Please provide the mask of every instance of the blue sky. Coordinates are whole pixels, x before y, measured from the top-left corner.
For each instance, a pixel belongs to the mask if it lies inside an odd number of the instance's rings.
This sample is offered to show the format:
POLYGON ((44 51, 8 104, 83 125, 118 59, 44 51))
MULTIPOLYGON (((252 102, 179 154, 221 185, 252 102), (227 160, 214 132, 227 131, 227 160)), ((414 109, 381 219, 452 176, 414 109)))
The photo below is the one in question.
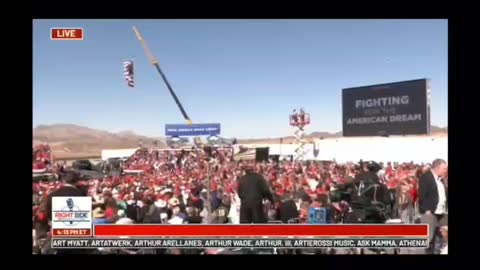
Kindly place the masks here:
POLYGON ((163 136, 165 123, 184 123, 183 118, 161 78, 149 62, 132 30, 134 24, 138 27, 194 123, 221 123, 223 136, 243 138, 277 137, 291 134, 288 117, 293 108, 304 107, 313 120, 306 132, 319 131, 335 132, 341 130, 341 89, 351 87, 430 77, 432 81, 431 124, 447 127, 448 115, 448 20, 35 20, 33 24, 33 125, 64 123, 81 125, 114 132, 128 130, 147 136, 163 136), (50 41, 50 27, 84 27, 84 41, 50 41), (128 88, 123 78, 122 62, 134 57, 136 88, 128 88))

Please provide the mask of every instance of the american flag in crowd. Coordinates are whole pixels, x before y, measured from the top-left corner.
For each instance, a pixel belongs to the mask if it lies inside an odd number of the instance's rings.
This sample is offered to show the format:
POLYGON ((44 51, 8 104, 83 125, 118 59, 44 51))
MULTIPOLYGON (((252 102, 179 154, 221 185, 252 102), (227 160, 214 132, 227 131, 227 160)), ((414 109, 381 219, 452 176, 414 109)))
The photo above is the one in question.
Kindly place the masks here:
POLYGON ((131 61, 125 61, 123 62, 124 70, 124 76, 128 86, 130 87, 134 87, 133 66, 133 62, 131 61))

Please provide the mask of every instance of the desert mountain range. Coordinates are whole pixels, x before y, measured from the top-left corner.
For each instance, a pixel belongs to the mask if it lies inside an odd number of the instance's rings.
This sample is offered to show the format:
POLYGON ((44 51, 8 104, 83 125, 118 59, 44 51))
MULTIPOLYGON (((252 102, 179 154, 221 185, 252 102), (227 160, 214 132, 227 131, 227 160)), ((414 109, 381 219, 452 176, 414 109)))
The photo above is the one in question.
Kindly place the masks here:
POLYGON ((33 129, 33 144, 46 143, 50 145, 55 156, 59 158, 92 157, 99 156, 102 149, 131 148, 138 147, 140 141, 146 145, 154 145, 155 141, 159 147, 166 147, 163 138, 151 138, 136 134, 130 131, 125 131, 116 133, 80 126, 68 124, 56 124, 54 125, 40 125, 33 129))
MULTIPOLYGON (((40 125, 33 129, 33 144, 44 143, 48 143, 51 147, 54 154, 57 158, 76 158, 99 157, 102 149, 131 148, 138 147, 139 143, 152 146, 156 144, 159 147, 166 147, 165 138, 153 138, 140 135, 130 131, 125 131, 116 133, 70 124, 57 124, 53 125, 40 125)), ((239 138, 239 143, 279 143, 280 137, 276 138, 244 139, 239 138)), ((334 133, 324 132, 314 132, 307 135, 307 138, 324 138, 341 137, 341 132, 334 133)), ((449 129, 432 126, 431 129, 432 133, 447 133, 449 129)), ((283 143, 290 143, 295 139, 291 136, 289 137, 283 137, 283 143)))

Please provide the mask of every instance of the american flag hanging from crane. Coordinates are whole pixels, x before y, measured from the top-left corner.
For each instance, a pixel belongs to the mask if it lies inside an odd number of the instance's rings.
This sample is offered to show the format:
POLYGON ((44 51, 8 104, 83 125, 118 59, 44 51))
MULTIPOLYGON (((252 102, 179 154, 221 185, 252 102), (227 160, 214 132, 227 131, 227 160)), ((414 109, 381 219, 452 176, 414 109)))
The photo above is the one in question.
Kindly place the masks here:
POLYGON ((124 77, 126 81, 128 86, 133 88, 134 86, 134 76, 133 65, 133 61, 125 61, 123 62, 124 72, 124 77))

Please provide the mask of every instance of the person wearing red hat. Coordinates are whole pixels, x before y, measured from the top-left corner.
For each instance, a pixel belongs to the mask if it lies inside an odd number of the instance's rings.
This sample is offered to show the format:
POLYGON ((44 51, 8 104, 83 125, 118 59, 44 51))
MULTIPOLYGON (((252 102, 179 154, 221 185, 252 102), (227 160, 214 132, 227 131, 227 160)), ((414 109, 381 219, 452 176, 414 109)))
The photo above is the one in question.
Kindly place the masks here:
POLYGON ((317 194, 328 194, 329 190, 330 192, 330 187, 327 182, 328 181, 320 181, 318 186, 316 190, 317 194))

